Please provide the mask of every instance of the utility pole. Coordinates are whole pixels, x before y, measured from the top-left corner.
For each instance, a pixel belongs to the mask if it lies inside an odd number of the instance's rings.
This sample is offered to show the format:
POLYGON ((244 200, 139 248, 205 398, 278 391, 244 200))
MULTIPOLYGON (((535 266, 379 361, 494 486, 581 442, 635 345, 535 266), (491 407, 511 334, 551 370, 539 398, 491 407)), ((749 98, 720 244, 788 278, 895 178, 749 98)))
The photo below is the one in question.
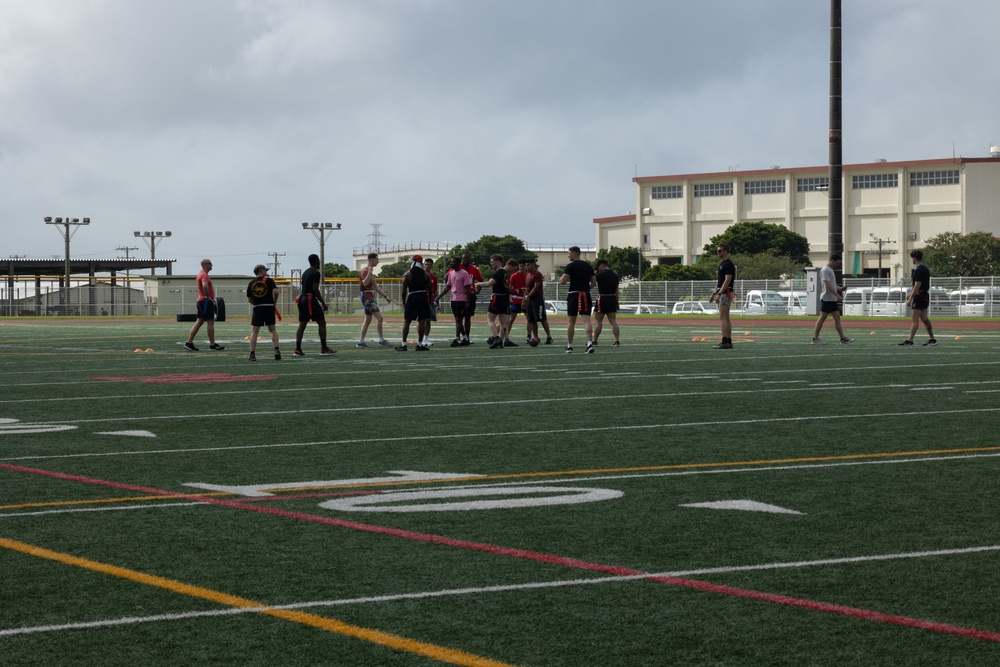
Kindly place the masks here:
MULTIPOLYGON (((134 236, 138 238, 142 238, 151 251, 151 260, 155 260, 156 245, 164 239, 172 236, 172 231, 135 231, 134 236)), ((151 267, 151 275, 155 275, 155 267, 151 267)))
MULTIPOLYGON (((843 255, 844 250, 843 237, 843 187, 842 166, 843 153, 842 92, 842 19, 841 0, 831 0, 830 39, 830 84, 829 107, 829 190, 828 219, 828 246, 829 252, 843 255)), ((843 273, 837 276, 839 285, 843 273)))
POLYGON ((341 223, 333 224, 334 223, 302 222, 302 228, 313 232, 320 244, 320 256, 321 290, 325 284, 325 248, 326 240, 333 231, 341 230, 341 223))
POLYGON ((876 252, 878 259, 878 278, 880 282, 882 278, 882 258, 884 254, 889 254, 888 251, 883 251, 883 246, 890 244, 896 244, 895 240, 879 238, 872 234, 868 235, 872 238, 872 242, 878 246, 878 250, 876 252))
POLYGON ((80 226, 90 225, 90 217, 79 218, 45 217, 44 220, 45 224, 50 224, 62 227, 59 231, 63 237, 65 242, 65 268, 64 266, 65 278, 64 290, 62 293, 62 303, 68 311, 71 269, 70 240, 80 226))
POLYGON ((273 260, 272 267, 273 265, 273 275, 276 276, 280 275, 279 270, 280 266, 279 262, 278 257, 284 257, 287 253, 283 252, 271 251, 268 255, 272 256, 273 260))

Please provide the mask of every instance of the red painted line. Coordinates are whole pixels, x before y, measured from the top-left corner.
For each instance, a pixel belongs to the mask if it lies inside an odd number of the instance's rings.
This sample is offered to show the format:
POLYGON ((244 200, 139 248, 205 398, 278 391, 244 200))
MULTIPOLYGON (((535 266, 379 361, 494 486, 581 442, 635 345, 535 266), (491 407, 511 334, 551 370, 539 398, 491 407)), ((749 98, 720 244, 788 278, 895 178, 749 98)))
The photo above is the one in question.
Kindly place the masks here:
POLYGON ((271 507, 250 505, 243 501, 225 500, 192 494, 180 494, 164 490, 57 472, 0 463, 2 469, 115 488, 139 491, 153 495, 165 495, 198 500, 205 503, 384 535, 466 549, 618 576, 641 577, 660 583, 724 595, 836 614, 877 622, 1000 643, 1000 633, 936 622, 841 605, 676 577, 653 576, 641 571, 527 550, 506 547, 393 528, 283 510, 271 507))

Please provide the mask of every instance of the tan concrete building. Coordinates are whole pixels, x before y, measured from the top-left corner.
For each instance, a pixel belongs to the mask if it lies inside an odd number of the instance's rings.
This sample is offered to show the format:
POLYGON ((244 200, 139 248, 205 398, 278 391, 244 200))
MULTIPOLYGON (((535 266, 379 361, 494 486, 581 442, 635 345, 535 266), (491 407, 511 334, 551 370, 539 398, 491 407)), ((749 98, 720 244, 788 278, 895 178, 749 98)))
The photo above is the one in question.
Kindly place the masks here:
MULTIPOLYGON (((459 244, 450 244, 415 243, 401 245, 383 246, 379 252, 380 265, 376 270, 376 276, 379 272, 382 265, 394 263, 403 258, 418 254, 425 258, 437 258, 450 255, 450 250, 459 244)), ((561 274, 561 269, 568 263, 567 250, 572 244, 543 246, 526 244, 526 249, 538 258, 538 270, 550 280, 558 279, 561 274)), ((367 264, 368 248, 355 248, 353 256, 355 271, 367 264)), ((581 259, 592 262, 596 259, 596 251, 594 247, 580 244, 581 259)))
MULTIPOLYGON (((639 246, 652 264, 693 263, 709 240, 737 222, 758 221, 781 225, 809 239, 813 264, 822 265, 828 252, 828 166, 801 168, 635 177, 637 213, 594 219, 597 248, 639 246)), ((1000 237, 1000 158, 956 158, 900 162, 883 161, 843 166, 844 273, 877 275, 881 240, 882 274, 894 282, 910 272, 909 252, 940 233, 986 231, 1000 237)))

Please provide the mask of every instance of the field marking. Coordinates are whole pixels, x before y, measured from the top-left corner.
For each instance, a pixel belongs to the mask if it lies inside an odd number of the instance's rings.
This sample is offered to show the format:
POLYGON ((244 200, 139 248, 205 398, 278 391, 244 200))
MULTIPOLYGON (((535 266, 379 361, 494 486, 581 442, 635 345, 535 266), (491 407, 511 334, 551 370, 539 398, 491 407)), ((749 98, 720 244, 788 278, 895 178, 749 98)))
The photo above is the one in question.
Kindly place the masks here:
MULTIPOLYGON (((575 558, 395 528, 297 512, 221 499, 205 498, 205 502, 220 506, 354 530, 362 532, 504 556, 614 576, 638 576, 654 582, 706 592, 862 619, 870 621, 1000 643, 1000 633, 914 618, 866 609, 718 584, 676 576, 660 576, 626 567, 593 562, 575 558)), ((20 472, 97 485, 128 489, 161 495, 176 495, 169 491, 59 472, 13 466, 2 466, 20 472)), ((335 621, 327 621, 357 630, 377 632, 335 621)), ((281 613, 305 617, 310 615, 282 610, 281 613)), ((265 614, 281 616, 275 611, 260 611, 265 614)), ((0 547, 11 541, 0 538, 0 547)), ((230 604, 230 606, 252 606, 252 604, 230 604)))
MULTIPOLYGON (((1000 412, 1000 407, 986 408, 971 408, 948 410, 934 410, 880 413, 861 413, 837 415, 824 414, 820 415, 737 420, 719 420, 699 422, 680 422, 640 425, 631 424, 603 427, 577 427, 531 431, 521 431, 417 435, 402 435, 373 438, 360 438, 292 443, 275 443, 269 444, 130 451, 34 455, 15 457, 2 457, 0 461, 48 460, 52 459, 177 454, 187 454, 199 452, 240 451, 258 449, 323 446, 452 439, 538 436, 574 433, 591 433, 630 430, 650 430, 670 428, 691 428, 736 425, 747 425, 751 426, 774 423, 813 421, 827 421, 845 419, 883 419, 889 417, 901 417, 991 413, 1000 412)), ((291 414, 305 411, 286 411, 281 414, 291 414)), ((205 415, 199 417, 216 417, 220 415, 205 415)), ((432 407, 440 408, 442 404, 436 404, 432 407)))
MULTIPOLYGON (((557 580, 453 589, 327 600, 304 601, 270 606, 269 609, 298 609, 432 599, 446 597, 605 584, 610 583, 640 582, 648 579, 647 575, 594 577, 566 580, 557 580)), ((1000 545, 985 546, 916 552, 885 554, 751 565, 717 567, 653 573, 660 577, 678 577, 840 565, 985 553, 1000 551, 1000 545)), ((142 623, 224 616, 258 612, 255 608, 234 608, 233 609, 196 611, 80 622, 6 629, 0 629, 0 637, 50 632, 120 626, 142 623)))
POLYGON ((0 537, 0 547, 44 559, 93 571, 180 594, 301 624, 398 650, 416 654, 446 663, 471 667, 511 667, 505 663, 477 656, 473 654, 420 641, 299 611, 271 607, 263 603, 199 586, 59 552, 15 540, 0 537))

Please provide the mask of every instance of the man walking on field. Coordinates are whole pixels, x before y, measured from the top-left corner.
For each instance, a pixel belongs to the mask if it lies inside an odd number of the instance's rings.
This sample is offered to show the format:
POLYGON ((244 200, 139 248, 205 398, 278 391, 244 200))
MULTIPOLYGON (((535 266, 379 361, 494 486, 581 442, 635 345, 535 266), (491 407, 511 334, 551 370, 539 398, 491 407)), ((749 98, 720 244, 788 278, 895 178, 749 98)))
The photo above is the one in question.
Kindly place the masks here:
POLYGON ((842 259, 840 253, 832 253, 829 257, 828 264, 821 269, 819 277, 822 286, 821 301, 821 312, 816 323, 812 340, 812 344, 821 344, 820 333, 825 321, 829 315, 833 316, 835 326, 842 344, 847 344, 854 341, 844 335, 840 317, 840 309, 843 298, 843 291, 836 283, 836 277, 835 270, 841 265, 842 259))
POLYGON ((923 346, 932 347, 937 345, 928 315, 930 299, 929 290, 931 286, 931 278, 929 270, 922 262, 923 253, 919 250, 913 250, 910 254, 914 267, 912 274, 912 288, 907 297, 907 305, 911 307, 911 315, 912 319, 909 338, 898 345, 902 347, 910 347, 914 345, 913 340, 922 321, 928 333, 929 339, 923 346))

